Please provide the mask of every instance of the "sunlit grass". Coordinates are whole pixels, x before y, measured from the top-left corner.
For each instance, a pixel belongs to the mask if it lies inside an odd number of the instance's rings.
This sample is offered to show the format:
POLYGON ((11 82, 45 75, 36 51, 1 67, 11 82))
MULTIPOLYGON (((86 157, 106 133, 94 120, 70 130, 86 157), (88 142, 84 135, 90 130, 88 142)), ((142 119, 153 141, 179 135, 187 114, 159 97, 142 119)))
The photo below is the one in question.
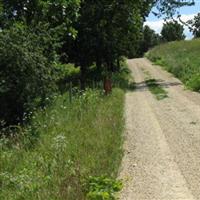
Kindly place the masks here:
POLYGON ((196 40, 187 41, 173 42, 161 45, 156 47, 149 52, 147 53, 147 57, 156 64, 163 66, 165 69, 172 73, 182 81, 189 88, 195 91, 200 91, 200 58, 199 54, 200 50, 200 40, 196 38, 196 40))
POLYGON ((22 129, 19 136, 13 137, 13 142, 10 139, 2 138, 0 142, 0 148, 1 152, 0 159, 0 199, 13 200, 30 200, 35 199, 62 200, 66 199, 73 200, 80 200, 85 199, 84 180, 90 176, 101 176, 116 177, 122 156, 122 135, 124 123, 123 116, 124 92, 120 89, 114 89, 112 94, 108 96, 104 96, 100 90, 88 90, 81 94, 74 96, 70 105, 68 93, 62 96, 56 96, 51 106, 39 111, 34 115, 30 125, 22 129))

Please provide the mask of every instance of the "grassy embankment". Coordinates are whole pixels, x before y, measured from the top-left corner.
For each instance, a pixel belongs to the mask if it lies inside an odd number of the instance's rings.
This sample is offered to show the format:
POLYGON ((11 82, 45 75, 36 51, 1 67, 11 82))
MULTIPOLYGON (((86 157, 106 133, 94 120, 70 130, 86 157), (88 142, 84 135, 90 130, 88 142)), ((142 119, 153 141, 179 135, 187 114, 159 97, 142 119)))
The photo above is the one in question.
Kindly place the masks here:
POLYGON ((163 66, 166 70, 172 73, 184 83, 187 87, 187 88, 191 89, 195 91, 200 91, 200 39, 195 39, 197 40, 187 41, 173 42, 161 45, 154 48, 148 52, 146 56, 152 61, 156 64, 163 66))
MULTIPOLYGON (((97 89, 89 89, 82 93, 77 93, 73 96, 72 103, 70 103, 68 93, 61 96, 56 96, 51 105, 42 110, 37 111, 34 115, 30 123, 25 127, 18 127, 19 133, 15 136, 8 138, 1 138, 0 143, 0 148, 1 152, 0 159, 0 199, 13 200, 34 200, 38 199, 61 200, 67 199, 72 200, 83 200, 88 194, 88 199, 103 199, 102 196, 106 197, 112 194, 121 187, 121 183, 113 181, 117 176, 118 170, 122 156, 122 136, 124 124, 123 116, 124 96, 124 90, 115 87, 111 95, 105 96, 101 90, 97 89), (99 194, 99 190, 109 191, 99 194), (101 176, 105 176, 112 179, 106 179, 101 176)), ((122 79, 120 74, 118 78, 122 79)))

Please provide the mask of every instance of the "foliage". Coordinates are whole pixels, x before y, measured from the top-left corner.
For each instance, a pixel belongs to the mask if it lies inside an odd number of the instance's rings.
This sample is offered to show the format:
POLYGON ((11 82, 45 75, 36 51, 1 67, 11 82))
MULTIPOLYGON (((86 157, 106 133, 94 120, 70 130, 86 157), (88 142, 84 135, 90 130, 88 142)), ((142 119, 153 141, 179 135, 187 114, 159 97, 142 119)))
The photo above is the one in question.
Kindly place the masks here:
POLYGON ((55 66, 56 70, 60 73, 59 78, 69 78, 74 76, 78 76, 76 75, 80 74, 80 69, 79 67, 75 67, 74 64, 68 63, 69 64, 56 63, 55 66))
POLYGON ((147 57, 154 62, 162 66, 177 77, 183 81, 186 85, 188 87, 193 90, 198 91, 200 91, 200 69, 199 65, 200 61, 199 55, 200 47, 200 40, 196 39, 197 40, 187 41, 174 42, 162 45, 156 47, 147 54, 147 57))
POLYGON ((184 28, 183 25, 180 24, 176 21, 168 21, 170 22, 166 22, 163 26, 162 30, 161 31, 162 40, 168 42, 173 41, 184 40, 185 38, 184 32, 184 28))
POLYGON ((11 28, 7 30, 3 30, 0 34, 0 81, 0 113, 1 119, 9 123, 22 121, 25 113, 31 111, 39 105, 41 105, 47 100, 45 100, 52 92, 56 90, 54 71, 54 68, 52 67, 52 63, 55 57, 54 50, 57 44, 52 40, 51 35, 46 32, 44 37, 44 33, 40 28, 40 33, 36 34, 33 30, 30 30, 25 26, 21 24, 16 24, 11 28), (51 54, 49 51, 49 46, 51 46, 51 54))
POLYGON ((86 182, 87 195, 87 199, 90 200, 115 200, 115 193, 120 191, 122 188, 122 184, 120 181, 116 181, 116 180, 100 176, 102 177, 89 177, 87 184, 86 182))
POLYGON ((143 29, 143 37, 140 45, 141 49, 141 52, 142 54, 146 52, 151 48, 159 44, 161 39, 159 35, 155 33, 156 32, 149 27, 150 26, 145 25, 143 29))
POLYGON ((32 118, 31 123, 19 131, 18 135, 14 135, 9 138, 1 138, 0 143, 0 182, 1 186, 0 195, 1 199, 13 200, 18 199, 27 199, 31 200, 40 199, 60 199, 81 200, 85 199, 85 181, 90 176, 96 177, 105 176, 113 179, 117 176, 118 170, 122 155, 122 134, 124 125, 123 114, 124 92, 119 89, 114 89, 112 94, 108 96, 102 95, 102 91, 89 89, 84 92, 79 92, 73 96, 73 100, 71 104, 69 102, 69 97, 67 93, 62 96, 55 96, 51 105, 43 109, 36 112, 32 118))
POLYGON ((75 30, 74 31, 71 25, 73 21, 77 19, 80 1, 81 0, 69 0, 71 1, 65 0, 34 0, 30 1, 24 0, 17 0, 13 1, 7 0, 1 0, 2 4, 2 9, 0 17, 1 21, 0 22, 0 27, 9 27, 11 26, 17 21, 26 23, 28 26, 30 25, 34 26, 41 22, 44 23, 49 23, 53 28, 56 27, 60 25, 64 25, 64 26, 68 33, 69 33, 73 34, 75 30))
POLYGON ((186 83, 189 88, 195 91, 199 91, 200 93, 200 73, 197 74, 192 76, 191 79, 188 80, 187 83, 186 83))
POLYGON ((77 38, 73 41, 75 42, 66 41, 65 48, 72 62, 81 67, 81 72, 82 84, 84 84, 86 77, 84 77, 88 70, 91 65, 95 62, 98 69, 105 68, 109 71, 115 71, 115 62, 118 62, 121 56, 136 56, 139 45, 140 32, 142 28, 143 24, 144 18, 148 13, 150 9, 151 5, 145 1, 137 2, 129 1, 119 2, 115 0, 109 1, 100 1, 91 3, 91 1, 86 1, 81 2, 80 17, 78 21, 74 26, 78 32, 77 38), (133 45, 129 42, 131 41, 135 44, 133 45))
POLYGON ((68 90, 69 90, 68 84, 69 86, 70 82, 75 85, 75 84, 78 85, 78 83, 77 83, 80 77, 80 69, 79 67, 75 67, 74 64, 68 63, 70 64, 64 64, 57 62, 59 63, 55 63, 55 69, 57 73, 57 78, 56 82, 59 88, 59 92, 60 90, 62 93, 67 91, 68 90))
POLYGON ((0 0, 0 122, 3 128, 1 132, 0 147, 1 152, 0 157, 0 198, 9 200, 26 199, 32 200, 39 199, 56 199, 85 200, 84 186, 85 178, 90 176, 95 177, 111 177, 111 179, 98 178, 94 180, 96 185, 94 191, 106 185, 109 198, 113 198, 113 191, 120 189, 121 184, 112 180, 116 177, 122 154, 122 133, 124 124, 123 117, 123 111, 124 91, 115 88, 110 96, 102 96, 103 91, 89 89, 84 91, 73 88, 72 104, 68 100, 70 95, 68 93, 61 96, 53 94, 57 91, 57 86, 71 79, 80 77, 84 90, 87 73, 91 70, 93 76, 92 66, 96 66, 97 77, 103 70, 107 73, 119 71, 113 78, 126 84, 128 79, 124 81, 124 77, 128 74, 125 68, 120 68, 121 56, 134 57, 138 55, 142 29, 144 20, 154 5, 158 7, 160 13, 170 15, 174 13, 175 8, 188 4, 189 0, 164 1, 160 0, 124 1, 110 0, 95 1, 83 0, 0 0), (28 118, 30 119, 28 124, 7 127, 5 125, 21 123, 28 118), (72 62, 75 67, 67 63, 72 62), (80 65, 80 75, 78 69, 80 65))
POLYGON ((199 38, 200 36, 200 13, 198 13, 194 18, 193 20, 189 20, 188 22, 190 26, 190 30, 191 30, 195 38, 199 38))
POLYGON ((84 88, 85 79, 86 79, 85 75, 91 65, 95 62, 98 69, 105 68, 109 71, 115 71, 115 63, 121 56, 136 57, 140 54, 140 44, 142 33, 143 22, 153 6, 157 7, 159 12, 168 16, 170 16, 174 14, 176 8, 186 5, 192 5, 193 1, 184 0, 168 1, 157 0, 155 1, 151 0, 145 1, 122 1, 120 2, 115 0, 109 1, 105 0, 91 3, 91 1, 81 1, 80 16, 77 22, 74 26, 78 32, 77 38, 73 41, 67 38, 63 48, 67 53, 71 62, 76 63, 76 65, 80 66, 81 72, 81 76, 82 88, 84 88))
POLYGON ((160 0, 124 1, 111 0, 111 1, 104 0, 95 2, 87 0, 83 1, 77 0, 34 0, 30 1, 24 0, 0 0, 0 28, 3 32, 1 34, 1 67, 3 64, 3 71, 1 68, 1 90, 2 96, 2 113, 1 118, 10 123, 22 121, 24 113, 32 111, 36 104, 45 104, 45 98, 55 91, 57 82, 63 93, 65 82, 73 77, 63 77, 61 72, 66 69, 66 65, 70 62, 80 67, 80 75, 74 76, 76 79, 80 78, 82 89, 84 89, 86 85, 88 71, 95 64, 97 67, 97 74, 101 74, 101 71, 116 72, 120 67, 119 63, 122 56, 135 57, 139 55, 142 35, 143 22, 154 5, 159 8, 159 12, 168 14, 176 8, 190 3, 190 1, 180 0, 173 1, 169 0, 165 1, 160 0), (20 28, 16 26, 16 23, 25 26, 20 28), (56 65, 58 67, 55 71, 55 63, 61 63, 56 65), (62 66, 58 72, 59 65, 62 66), (50 87, 46 87, 48 82, 50 87), (8 113, 4 111, 8 109, 8 113), (61 75, 61 80, 58 79, 61 75), (36 85, 37 81, 40 84, 36 85), (15 99, 17 100, 15 105, 15 99))
POLYGON ((157 9, 157 11, 153 11, 156 16, 161 17, 162 15, 166 15, 167 18, 171 18, 173 15, 178 14, 179 14, 179 12, 178 8, 181 8, 183 6, 191 6, 195 4, 195 0, 157 0, 153 1, 154 3, 154 5, 157 9))
POLYGON ((0 33, 0 58, 1 62, 0 77, 1 78, 0 87, 1 120, 6 121, 6 124, 15 124, 24 120, 39 106, 47 104, 46 98, 49 98, 57 89, 56 83, 60 82, 63 77, 61 73, 64 69, 59 68, 55 69, 55 63, 58 62, 61 46, 63 38, 67 35, 73 39, 77 33, 75 29, 71 26, 73 21, 77 20, 80 0, 72 0, 68 1, 64 0, 58 0, 54 1, 50 0, 38 0, 28 1, 24 0, 10 1, 5 0, 0 2, 0 30, 3 30, 0 33))

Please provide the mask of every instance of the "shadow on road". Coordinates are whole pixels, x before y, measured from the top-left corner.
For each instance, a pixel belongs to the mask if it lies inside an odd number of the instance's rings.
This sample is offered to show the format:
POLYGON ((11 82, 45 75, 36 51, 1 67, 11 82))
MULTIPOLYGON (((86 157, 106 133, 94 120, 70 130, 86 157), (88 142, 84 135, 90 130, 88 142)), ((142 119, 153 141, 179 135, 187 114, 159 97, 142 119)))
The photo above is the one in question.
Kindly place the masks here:
MULTIPOLYGON (((166 88, 168 88, 180 85, 182 85, 181 83, 175 82, 167 82, 163 80, 159 79, 156 79, 157 85, 158 83, 161 87, 166 88)), ((143 81, 141 82, 135 83, 135 89, 139 91, 143 91, 148 90, 148 86, 147 86, 145 81, 143 81)))

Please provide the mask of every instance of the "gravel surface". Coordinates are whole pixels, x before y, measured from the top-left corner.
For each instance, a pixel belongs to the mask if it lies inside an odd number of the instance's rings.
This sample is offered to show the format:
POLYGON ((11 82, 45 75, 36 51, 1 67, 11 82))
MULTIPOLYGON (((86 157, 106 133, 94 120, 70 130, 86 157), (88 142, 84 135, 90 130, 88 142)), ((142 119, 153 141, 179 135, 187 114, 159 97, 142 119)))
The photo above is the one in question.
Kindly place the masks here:
POLYGON ((135 59, 127 61, 132 72, 136 83, 136 91, 126 93, 126 130, 124 147, 125 151, 120 174, 120 178, 124 180, 124 188, 120 196, 120 200, 195 200, 200 200, 200 94, 185 90, 181 82, 177 79, 157 66, 153 66, 147 59, 135 59), (151 77, 157 79, 160 84, 168 93, 168 98, 158 101, 149 91, 144 81, 148 73, 151 77))

